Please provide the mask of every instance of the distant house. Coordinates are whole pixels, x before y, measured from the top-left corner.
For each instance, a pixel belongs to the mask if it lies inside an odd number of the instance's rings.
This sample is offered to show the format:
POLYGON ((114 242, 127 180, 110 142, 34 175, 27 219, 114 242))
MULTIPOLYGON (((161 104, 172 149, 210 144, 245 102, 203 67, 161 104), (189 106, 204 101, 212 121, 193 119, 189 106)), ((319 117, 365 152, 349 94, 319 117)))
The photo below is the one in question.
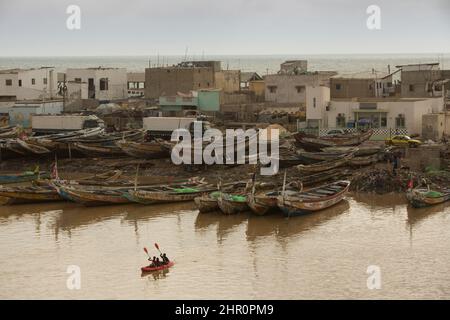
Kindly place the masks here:
POLYGON ((433 97, 446 96, 450 99, 450 70, 440 70, 439 63, 426 63, 424 64, 415 64, 401 65, 397 66, 401 71, 401 93, 403 97, 433 97))
POLYGON ((143 97, 145 93, 145 73, 143 72, 129 72, 131 73, 127 73, 127 81, 128 97, 143 97))
POLYGON ((14 69, 0 70, 0 101, 32 100, 39 99, 50 99, 56 97, 57 93, 57 76, 53 67, 42 67, 37 69, 14 69))
POLYGON ((337 75, 331 78, 330 82, 331 94, 331 98, 369 98, 394 96, 396 93, 396 89, 393 80, 393 74, 389 74, 380 72, 375 72, 373 69, 372 72, 362 72, 345 75, 337 75))
POLYGON ((149 68, 145 69, 145 81, 146 85, 145 90, 145 97, 148 99, 157 99, 161 96, 173 96, 177 94, 177 92, 186 92, 203 89, 211 89, 215 88, 215 73, 221 71, 220 61, 187 61, 174 66, 149 68))
MULTIPOLYGON (((107 102, 115 100, 125 99, 128 97, 127 82, 127 72, 125 68, 109 68, 100 67, 96 68, 71 68, 66 70, 66 81, 82 83, 87 83, 88 99, 95 99, 101 102, 107 102)), ((68 96, 72 93, 68 92, 68 96)))
POLYGON ((241 90, 249 90, 250 86, 250 83, 253 81, 260 81, 264 79, 257 73, 255 72, 241 72, 240 86, 241 90))

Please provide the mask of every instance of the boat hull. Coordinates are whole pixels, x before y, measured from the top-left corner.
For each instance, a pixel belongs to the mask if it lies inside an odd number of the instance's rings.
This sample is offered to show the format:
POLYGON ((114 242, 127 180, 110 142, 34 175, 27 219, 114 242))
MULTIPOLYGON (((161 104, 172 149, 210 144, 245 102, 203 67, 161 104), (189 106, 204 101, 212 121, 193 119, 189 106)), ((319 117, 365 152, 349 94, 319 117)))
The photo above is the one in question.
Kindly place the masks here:
POLYGON ((218 205, 220 209, 224 214, 229 215, 237 214, 243 212, 249 211, 250 209, 245 199, 245 202, 237 201, 230 200, 227 194, 222 194, 218 199, 218 205))
POLYGON ((416 208, 420 208, 427 207, 443 203, 449 201, 450 201, 450 192, 446 193, 442 193, 442 196, 432 197, 426 195, 430 191, 426 189, 414 189, 407 192, 407 198, 411 205, 416 208))
POLYGON ((277 198, 278 194, 269 195, 263 194, 249 194, 247 197, 247 203, 252 212, 256 214, 257 215, 262 216, 270 213, 276 210, 277 208, 277 198))
POLYGON ((141 270, 144 273, 146 273, 158 271, 167 269, 173 266, 174 264, 173 260, 172 262, 171 260, 168 264, 156 267, 149 267, 151 266, 142 267, 141 270))

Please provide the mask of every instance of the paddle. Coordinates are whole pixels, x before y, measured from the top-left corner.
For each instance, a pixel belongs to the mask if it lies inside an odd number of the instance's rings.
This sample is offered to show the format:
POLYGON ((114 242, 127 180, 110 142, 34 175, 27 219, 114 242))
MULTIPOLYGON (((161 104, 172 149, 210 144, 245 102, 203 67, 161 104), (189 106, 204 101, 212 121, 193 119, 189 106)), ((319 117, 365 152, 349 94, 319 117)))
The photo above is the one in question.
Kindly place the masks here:
POLYGON ((154 244, 157 249, 160 253, 161 254, 163 253, 161 252, 157 243, 156 243, 154 244))
POLYGON ((151 258, 146 247, 144 247, 143 250, 145 251, 149 258, 151 258))

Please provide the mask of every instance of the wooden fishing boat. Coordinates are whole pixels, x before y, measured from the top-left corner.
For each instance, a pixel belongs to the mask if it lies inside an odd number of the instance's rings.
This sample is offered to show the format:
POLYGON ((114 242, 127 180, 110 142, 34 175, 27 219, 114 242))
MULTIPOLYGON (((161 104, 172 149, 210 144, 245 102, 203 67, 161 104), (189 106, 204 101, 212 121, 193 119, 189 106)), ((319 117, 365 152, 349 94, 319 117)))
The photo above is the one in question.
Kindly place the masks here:
POLYGON ((407 198, 413 207, 419 208, 424 207, 432 206, 438 204, 443 203, 450 200, 450 188, 442 191, 429 190, 428 188, 416 188, 414 189, 409 189, 406 194, 407 198))
POLYGON ((379 159, 377 154, 365 157, 355 157, 349 160, 348 164, 351 166, 357 167, 362 166, 367 166, 376 163, 379 159))
POLYGON ((353 153, 356 157, 356 153, 358 149, 359 148, 352 148, 354 149, 350 149, 346 152, 301 152, 300 151, 299 156, 309 163, 315 163, 323 161, 330 161, 337 160, 347 155, 353 153))
POLYGON ((309 174, 321 172, 333 169, 347 164, 349 160, 353 158, 355 156, 352 154, 348 154, 336 160, 331 160, 319 162, 315 164, 307 165, 298 165, 297 168, 301 173, 305 174, 309 174))
POLYGON ((33 144, 27 143, 26 141, 19 139, 15 139, 15 141, 13 141, 19 145, 19 146, 25 150, 25 153, 37 154, 38 155, 47 154, 51 152, 50 150, 45 147, 33 144))
POLYGON ((343 154, 353 152, 354 150, 355 157, 363 157, 373 155, 378 153, 381 151, 381 147, 377 146, 358 146, 357 148, 353 147, 329 147, 322 149, 322 152, 327 153, 339 153, 343 154))
POLYGON ((300 180, 304 187, 305 186, 309 186, 317 184, 323 182, 331 180, 340 179, 350 174, 347 170, 337 169, 333 169, 326 171, 308 175, 302 175, 299 180, 300 180))
POLYGON ((123 191, 121 190, 105 189, 101 188, 89 189, 78 187, 71 185, 64 185, 60 183, 54 182, 53 186, 59 195, 63 198, 67 200, 75 202, 80 203, 87 206, 93 206, 123 204, 131 202, 127 198, 123 196, 123 191))
POLYGON ((94 156, 103 157, 120 156, 124 156, 125 154, 122 149, 115 145, 110 146, 106 146, 97 144, 88 144, 77 142, 73 144, 74 148, 85 155, 90 157, 94 156))
POLYGON ((350 186, 350 181, 341 180, 340 181, 325 185, 305 191, 300 192, 288 191, 283 192, 277 199, 277 204, 287 217, 292 216, 301 215, 325 209, 334 205, 341 201, 347 193, 350 186))
POLYGON ((247 203, 252 212, 258 215, 265 215, 268 213, 277 209, 277 199, 281 192, 279 191, 269 191, 271 192, 259 193, 250 193, 247 197, 247 203))
POLYGON ((132 157, 139 158, 149 159, 153 159, 169 157, 169 153, 166 149, 162 148, 161 144, 157 141, 147 142, 142 142, 142 143, 130 141, 117 141, 117 146, 126 154, 132 157))
POLYGON ((32 181, 43 178, 48 178, 49 176, 48 172, 42 171, 25 171, 25 172, 17 174, 6 174, 0 175, 0 184, 17 183, 21 182, 32 181))
POLYGON ((246 195, 242 195, 225 193, 221 193, 218 199, 218 205, 220 209, 223 213, 228 215, 235 214, 242 212, 249 211, 250 209, 247 203, 247 197, 246 195))
POLYGON ((7 201, 4 201, 4 204, 11 204, 34 203, 58 201, 63 200, 59 195, 55 189, 50 187, 4 187, 0 186, 0 197, 7 199, 7 201))
POLYGON ((181 186, 177 188, 170 187, 156 188, 149 188, 134 190, 129 190, 123 194, 124 196, 131 201, 143 204, 170 203, 178 202, 191 201, 195 198, 202 194, 207 192, 211 192, 217 190, 217 188, 210 185, 204 186, 181 186))
POLYGON ((332 147, 352 146, 356 146, 367 140, 372 136, 373 132, 372 130, 358 134, 349 134, 336 136, 324 137, 317 137, 300 132, 294 135, 295 139, 300 146, 307 151, 319 151, 323 148, 332 147))
POLYGON ((200 213, 204 213, 208 212, 217 211, 219 208, 218 203, 218 199, 220 195, 219 191, 209 193, 194 198, 194 201, 200 213))
POLYGON ((12 127, 8 126, 6 127, 2 127, 0 130, 0 139, 15 138, 17 137, 20 131, 21 130, 17 127, 12 127))

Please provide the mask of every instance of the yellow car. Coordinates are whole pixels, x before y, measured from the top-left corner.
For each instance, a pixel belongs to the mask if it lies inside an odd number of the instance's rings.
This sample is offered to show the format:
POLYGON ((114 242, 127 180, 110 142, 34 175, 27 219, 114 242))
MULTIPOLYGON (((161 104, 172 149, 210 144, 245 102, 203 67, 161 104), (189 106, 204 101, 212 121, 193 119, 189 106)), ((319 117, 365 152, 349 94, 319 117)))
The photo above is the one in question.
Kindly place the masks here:
POLYGON ((397 146, 403 146, 416 147, 421 146, 422 142, 418 140, 412 139, 408 136, 404 135, 397 135, 392 137, 385 140, 386 145, 397 146))

